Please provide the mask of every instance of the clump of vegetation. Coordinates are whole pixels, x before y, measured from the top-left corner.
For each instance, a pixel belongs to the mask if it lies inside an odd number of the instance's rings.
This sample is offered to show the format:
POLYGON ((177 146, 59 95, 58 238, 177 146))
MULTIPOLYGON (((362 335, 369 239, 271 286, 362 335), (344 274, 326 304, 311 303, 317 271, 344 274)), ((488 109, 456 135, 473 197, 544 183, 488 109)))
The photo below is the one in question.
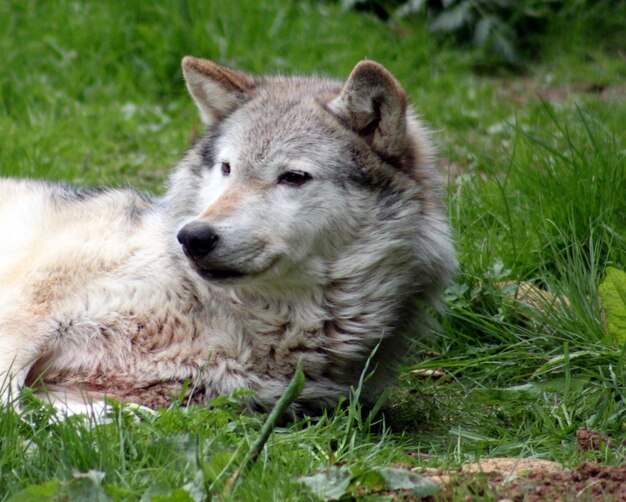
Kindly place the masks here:
POLYGON ((606 0, 598 2, 587 0, 371 0, 343 0, 342 7, 371 11, 384 19, 396 19, 419 15, 425 16, 431 32, 451 39, 458 43, 472 45, 480 51, 484 63, 519 66, 526 55, 531 55, 539 49, 541 36, 550 28, 558 28, 583 16, 605 34, 623 29, 612 21, 616 9, 625 10, 622 3, 615 0, 606 0))

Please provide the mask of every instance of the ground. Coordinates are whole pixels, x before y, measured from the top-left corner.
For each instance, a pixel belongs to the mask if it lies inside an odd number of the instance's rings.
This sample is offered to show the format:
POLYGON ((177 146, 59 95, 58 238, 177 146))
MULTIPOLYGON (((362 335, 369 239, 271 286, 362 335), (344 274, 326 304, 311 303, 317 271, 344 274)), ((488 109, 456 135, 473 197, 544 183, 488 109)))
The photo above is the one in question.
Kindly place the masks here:
POLYGON ((594 463, 585 463, 573 469, 565 469, 561 466, 549 461, 507 458, 496 458, 462 466, 461 471, 437 470, 423 472, 428 477, 437 481, 443 488, 432 500, 456 500, 460 498, 472 500, 477 497, 526 502, 584 500, 610 500, 621 501, 626 500, 626 465, 614 466, 601 465, 594 463))
POLYGON ((413 105, 434 130, 447 182, 445 197, 462 268, 446 295, 447 315, 438 317, 433 338, 417 341, 398 377, 397 386, 384 395, 377 413, 368 413, 352 398, 340 409, 276 429, 254 464, 233 487, 228 480, 261 430, 265 414, 241 414, 240 395, 221 398, 208 409, 176 406, 155 412, 116 405, 110 424, 95 426, 86 419, 58 420, 28 392, 23 396, 22 413, 0 409, 0 500, 110 499, 115 500, 285 500, 414 497, 435 489, 434 499, 537 500, 623 500, 626 427, 626 355, 624 335, 609 329, 620 307, 606 301, 607 271, 626 269, 626 88, 626 41, 608 25, 626 26, 624 2, 572 2, 570 10, 585 4, 585 11, 556 17, 519 69, 485 66, 478 51, 433 37, 420 17, 384 22, 368 14, 342 10, 338 2, 259 0, 226 1, 100 2, 7 0, 0 4, 0 175, 64 180, 81 185, 131 185, 160 192, 168 171, 201 130, 196 110, 186 94, 179 65, 184 54, 206 57, 249 72, 323 73, 344 79, 359 58, 373 58, 388 67, 406 88, 413 105), (513 476, 469 472, 468 465, 504 457, 552 462, 513 476), (316 492, 302 480, 313 476, 332 488, 316 492), (423 481, 420 475, 451 479, 440 485, 423 481))

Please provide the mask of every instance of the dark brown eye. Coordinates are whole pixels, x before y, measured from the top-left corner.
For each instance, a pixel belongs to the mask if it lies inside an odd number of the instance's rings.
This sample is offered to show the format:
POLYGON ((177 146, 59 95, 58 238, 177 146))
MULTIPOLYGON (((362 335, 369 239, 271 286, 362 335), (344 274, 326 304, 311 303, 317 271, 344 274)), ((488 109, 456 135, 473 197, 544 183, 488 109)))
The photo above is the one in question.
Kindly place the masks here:
POLYGON ((227 162, 222 162, 221 165, 221 171, 224 176, 228 176, 229 175, 231 171, 231 167, 229 163, 227 162))
POLYGON ((301 171, 287 171, 279 176, 278 181, 279 184, 283 184, 294 187, 297 187, 301 186, 313 178, 311 175, 305 172, 301 171))

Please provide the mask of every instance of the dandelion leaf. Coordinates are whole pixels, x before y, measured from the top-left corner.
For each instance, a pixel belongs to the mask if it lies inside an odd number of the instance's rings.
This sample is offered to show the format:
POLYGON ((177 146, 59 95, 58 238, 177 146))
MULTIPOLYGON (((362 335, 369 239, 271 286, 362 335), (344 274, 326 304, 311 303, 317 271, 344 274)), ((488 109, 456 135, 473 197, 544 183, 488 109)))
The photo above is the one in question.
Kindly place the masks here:
POLYGON ((604 281, 600 284, 599 289, 605 320, 605 327, 609 335, 621 344, 626 343, 626 272, 612 267, 608 267, 604 281))
POLYGON ((61 486, 60 480, 53 479, 42 484, 30 486, 19 492, 8 499, 9 502, 39 502, 52 501, 56 500, 58 494, 61 486))
POLYGON ((327 501, 338 500, 346 494, 349 488, 351 479, 351 475, 348 469, 341 467, 333 467, 333 468, 320 472, 310 476, 304 476, 298 479, 305 484, 311 492, 321 499, 327 501))
POLYGON ((382 468, 378 470, 387 483, 387 488, 391 490, 411 490, 416 497, 422 498, 434 495, 439 489, 439 485, 434 481, 428 478, 409 471, 404 469, 394 468, 382 468))

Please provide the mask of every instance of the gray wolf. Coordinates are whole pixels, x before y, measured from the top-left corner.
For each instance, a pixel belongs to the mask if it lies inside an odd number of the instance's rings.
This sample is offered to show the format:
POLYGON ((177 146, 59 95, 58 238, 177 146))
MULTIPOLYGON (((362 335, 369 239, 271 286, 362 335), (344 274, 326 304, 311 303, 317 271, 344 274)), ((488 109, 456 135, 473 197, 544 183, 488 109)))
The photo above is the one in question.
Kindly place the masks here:
POLYGON ((441 294, 456 266, 449 228, 439 197, 440 186, 429 132, 408 105, 404 89, 384 67, 372 61, 359 62, 345 82, 322 78, 275 76, 253 77, 206 60, 186 56, 181 64, 186 82, 207 130, 173 170, 165 196, 155 198, 130 189, 84 189, 33 180, 0 179, 0 378, 5 402, 13 400, 24 385, 41 385, 70 401, 98 400, 105 396, 158 408, 184 396, 185 402, 207 403, 216 396, 241 388, 251 389, 250 406, 261 409, 271 406, 283 392, 299 361, 306 375, 306 385, 294 409, 308 413, 333 405, 355 385, 373 349, 378 347, 370 367, 377 367, 362 394, 374 398, 390 376, 409 339, 426 335, 430 308, 441 303, 441 294))

